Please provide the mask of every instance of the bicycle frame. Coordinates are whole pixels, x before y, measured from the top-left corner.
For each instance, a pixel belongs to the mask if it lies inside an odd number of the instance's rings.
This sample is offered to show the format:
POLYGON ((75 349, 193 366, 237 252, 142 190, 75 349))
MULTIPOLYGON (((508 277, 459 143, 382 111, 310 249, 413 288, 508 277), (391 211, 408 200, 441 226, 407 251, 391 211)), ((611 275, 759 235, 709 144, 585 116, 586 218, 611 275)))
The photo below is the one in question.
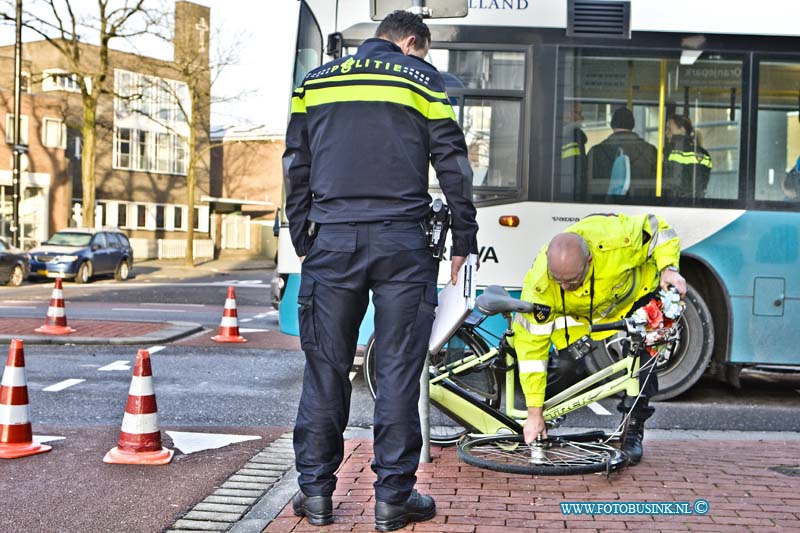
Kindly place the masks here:
MULTIPOLYGON (((516 377, 514 357, 506 352, 505 389, 505 405, 504 412, 495 409, 476 399, 468 392, 453 384, 449 377, 460 374, 497 357, 499 350, 496 346, 481 356, 472 355, 437 369, 441 373, 430 380, 430 400, 441 410, 475 433, 487 434, 512 433, 522 433, 522 424, 527 418, 527 411, 515 408, 516 377)), ((624 391, 630 396, 636 396, 639 391, 639 358, 632 353, 624 358, 578 382, 545 402, 543 416, 547 422, 592 403, 624 391), (599 382, 613 377, 613 381, 603 384, 599 382)))

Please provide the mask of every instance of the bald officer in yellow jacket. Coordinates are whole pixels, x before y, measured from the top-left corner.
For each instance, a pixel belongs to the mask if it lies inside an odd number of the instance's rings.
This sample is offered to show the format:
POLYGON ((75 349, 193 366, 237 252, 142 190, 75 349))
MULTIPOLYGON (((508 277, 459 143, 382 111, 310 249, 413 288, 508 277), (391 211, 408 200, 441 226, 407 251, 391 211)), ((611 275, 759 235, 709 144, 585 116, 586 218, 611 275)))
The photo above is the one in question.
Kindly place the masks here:
MULTIPOLYGON (((686 282, 679 272, 680 242, 677 233, 663 218, 650 214, 631 216, 620 214, 601 214, 586 217, 556 236, 540 252, 525 278, 521 299, 534 304, 532 312, 517 314, 513 326, 515 347, 518 359, 520 379, 528 408, 528 419, 524 428, 525 441, 529 442, 546 433, 542 412, 547 378, 547 361, 551 341, 559 350, 588 333, 587 324, 620 320, 649 301, 651 295, 660 288, 676 287, 683 298, 686 291, 686 282)), ((626 397, 617 409, 626 414, 633 407, 629 429, 623 448, 636 465, 642 457, 643 422, 654 412, 648 401, 658 390, 656 374, 652 373, 635 405, 632 398, 626 397)), ((597 339, 610 336, 606 333, 592 335, 597 339)), ((650 356, 643 350, 642 358, 650 356)))

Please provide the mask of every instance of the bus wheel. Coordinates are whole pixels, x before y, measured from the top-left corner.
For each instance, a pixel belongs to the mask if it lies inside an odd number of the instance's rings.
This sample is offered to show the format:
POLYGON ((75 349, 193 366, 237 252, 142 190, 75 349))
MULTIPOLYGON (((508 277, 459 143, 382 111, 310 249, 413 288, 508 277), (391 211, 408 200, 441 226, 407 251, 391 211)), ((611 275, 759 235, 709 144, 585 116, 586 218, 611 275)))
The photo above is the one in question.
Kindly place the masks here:
MULTIPOLYGON (((659 392, 653 400, 668 400, 680 395, 691 387, 701 378, 711 359, 714 343, 714 327, 710 310, 698 292, 689 285, 685 297, 686 309, 680 321, 680 339, 672 349, 668 360, 658 366, 659 392)), ((586 364, 591 372, 596 372, 621 358, 619 335, 602 341, 594 352, 586 356, 586 364)))

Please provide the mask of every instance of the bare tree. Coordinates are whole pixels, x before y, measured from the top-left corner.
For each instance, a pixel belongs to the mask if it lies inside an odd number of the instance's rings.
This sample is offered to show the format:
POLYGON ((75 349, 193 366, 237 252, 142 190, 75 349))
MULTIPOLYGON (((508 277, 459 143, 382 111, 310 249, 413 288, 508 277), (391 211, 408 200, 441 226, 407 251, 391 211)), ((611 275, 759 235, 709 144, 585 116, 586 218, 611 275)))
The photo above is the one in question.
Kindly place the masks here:
MULTIPOLYGON (((250 91, 244 90, 232 95, 212 97, 211 90, 226 67, 236 64, 241 43, 238 39, 228 42, 222 42, 221 31, 214 31, 213 58, 209 49, 211 36, 201 30, 209 28, 205 20, 195 27, 182 30, 168 24, 162 24, 157 34, 166 42, 172 42, 174 46, 174 61, 168 65, 160 66, 148 82, 157 84, 156 91, 167 92, 177 105, 183 127, 179 128, 173 124, 140 108, 136 110, 179 137, 187 145, 186 180, 188 208, 185 264, 192 267, 194 263, 193 247, 195 219, 195 207, 199 175, 210 171, 210 151, 215 145, 210 138, 210 114, 212 105, 241 98, 250 91), (186 95, 182 94, 182 86, 164 81, 164 77, 180 80, 186 89, 186 95), (173 35, 172 31, 180 32, 173 35)), ((161 19, 168 20, 168 16, 161 19)))
MULTIPOLYGON (((81 169, 82 197, 82 224, 91 228, 94 224, 96 177, 98 100, 113 93, 113 84, 109 84, 109 47, 113 40, 128 40, 148 33, 154 22, 149 6, 145 7, 145 0, 96 0, 97 11, 87 16, 76 13, 70 0, 34 0, 29 2, 24 15, 24 26, 34 31, 54 47, 63 58, 67 66, 66 73, 78 87, 82 105, 82 122, 80 127, 82 138, 81 169), (88 45, 85 40, 90 34, 97 45, 88 45)), ((7 7, 1 16, 8 21, 12 12, 7 7)))

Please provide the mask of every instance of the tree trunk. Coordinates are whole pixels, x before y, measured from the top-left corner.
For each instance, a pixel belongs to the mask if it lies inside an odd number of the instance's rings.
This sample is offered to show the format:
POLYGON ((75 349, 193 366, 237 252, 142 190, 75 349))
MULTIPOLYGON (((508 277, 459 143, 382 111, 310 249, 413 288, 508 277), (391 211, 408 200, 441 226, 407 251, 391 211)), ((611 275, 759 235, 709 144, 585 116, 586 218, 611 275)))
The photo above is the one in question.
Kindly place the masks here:
POLYGON ((190 122, 190 131, 188 143, 187 170, 187 179, 186 183, 187 189, 187 201, 188 205, 186 254, 185 259, 185 266, 194 266, 194 258, 193 249, 195 218, 195 212, 194 208, 195 204, 196 174, 196 137, 194 124, 190 122))
POLYGON ((96 175, 95 177, 96 153, 96 101, 84 102, 84 120, 82 128, 82 157, 81 161, 82 203, 82 226, 89 228, 93 228, 95 224, 96 175))

